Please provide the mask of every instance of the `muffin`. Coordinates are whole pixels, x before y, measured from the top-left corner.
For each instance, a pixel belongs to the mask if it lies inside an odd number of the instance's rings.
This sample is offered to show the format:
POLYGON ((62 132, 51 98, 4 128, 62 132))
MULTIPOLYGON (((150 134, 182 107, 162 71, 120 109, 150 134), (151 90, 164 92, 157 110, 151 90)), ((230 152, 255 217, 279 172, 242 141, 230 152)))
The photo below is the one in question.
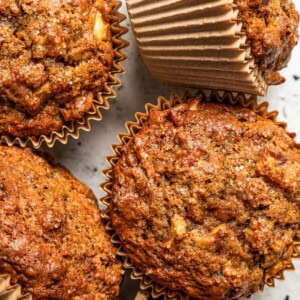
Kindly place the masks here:
POLYGON ((110 0, 79 0, 62 1, 52 0, 24 0, 20 1, 12 0, 5 0, 0 3, 0 114, 0 135, 6 135, 23 138, 42 135, 48 135, 55 131, 60 131, 62 126, 81 119, 85 113, 90 111, 94 98, 103 88, 108 79, 108 74, 111 68, 114 55, 112 46, 110 25, 111 19, 111 7, 110 0))
POLYGON ((267 83, 274 85, 283 83, 286 80, 277 72, 286 66, 290 59, 292 51, 298 41, 298 33, 299 15, 295 8, 294 3, 289 0, 267 0, 269 1, 233 0, 239 9, 239 16, 243 21, 243 28, 247 36, 248 42, 251 46, 251 50, 256 62, 261 70, 265 73, 267 83))
POLYGON ((28 149, 0 146, 0 159, 1 163, 0 176, 0 274, 8 274, 11 278, 11 284, 21 284, 23 293, 31 293, 34 299, 116 299, 122 277, 122 266, 116 255, 116 250, 113 246, 102 222, 95 198, 91 190, 77 180, 64 168, 49 162, 28 149))
POLYGON ((250 109, 238 105, 230 106, 219 103, 209 103, 197 98, 163 111, 153 109, 144 125, 122 149, 120 157, 113 170, 110 206, 110 217, 112 225, 119 238, 127 257, 139 273, 143 273, 161 285, 198 299, 236 299, 262 290, 266 277, 273 277, 290 265, 296 232, 299 228, 300 218, 299 202, 300 190, 300 150, 284 129, 250 109))
POLYGON ((154 76, 165 83, 182 86, 209 89, 235 91, 264 96, 269 84, 280 84, 284 82, 284 78, 279 75, 278 71, 285 67, 298 40, 298 31, 299 15, 292 1, 288 0, 256 0, 210 1, 158 0, 154 2, 146 0, 127 0, 129 13, 139 48, 146 65, 154 76))

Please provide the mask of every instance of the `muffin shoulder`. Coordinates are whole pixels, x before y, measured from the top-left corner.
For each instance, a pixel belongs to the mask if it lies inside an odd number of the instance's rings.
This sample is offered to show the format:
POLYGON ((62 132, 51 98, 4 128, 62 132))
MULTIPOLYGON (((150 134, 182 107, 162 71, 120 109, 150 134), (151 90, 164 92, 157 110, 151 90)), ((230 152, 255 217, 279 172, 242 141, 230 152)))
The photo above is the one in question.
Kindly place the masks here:
POLYGON ((298 33, 299 15, 293 2, 289 0, 272 0, 266 1, 258 0, 254 1, 250 0, 235 0, 234 3, 236 3, 239 9, 239 15, 244 24, 243 27, 247 35, 248 41, 250 43, 252 52, 262 72, 265 73, 268 84, 281 84, 286 80, 277 72, 286 66, 290 59, 292 51, 298 41, 298 33))

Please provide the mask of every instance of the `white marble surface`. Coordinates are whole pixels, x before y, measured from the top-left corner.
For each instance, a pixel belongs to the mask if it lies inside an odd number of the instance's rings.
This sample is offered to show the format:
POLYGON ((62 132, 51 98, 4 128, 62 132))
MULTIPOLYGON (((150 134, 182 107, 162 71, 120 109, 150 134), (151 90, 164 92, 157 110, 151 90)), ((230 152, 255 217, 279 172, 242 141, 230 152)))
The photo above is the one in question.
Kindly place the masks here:
MULTIPOLYGON (((67 167, 82 181, 89 185, 93 190, 99 199, 102 194, 99 189, 99 184, 105 180, 100 173, 107 165, 105 157, 112 154, 111 145, 118 142, 117 134, 125 131, 124 123, 129 120, 134 120, 134 114, 138 111, 144 111, 144 107, 145 103, 150 102, 155 103, 158 96, 161 95, 168 97, 173 90, 182 95, 184 93, 184 89, 168 87, 153 79, 145 68, 138 52, 133 34, 130 27, 130 21, 127 19, 123 24, 129 28, 129 32, 125 38, 130 41, 131 45, 125 51, 129 58, 124 65, 126 67, 127 73, 121 77, 123 83, 122 87, 117 88, 118 94, 117 98, 110 101, 111 105, 111 110, 103 112, 103 120, 100 122, 92 122, 92 131, 88 133, 82 131, 79 140, 72 140, 66 145, 56 144, 54 149, 49 151, 55 156, 58 161, 67 167)), ((300 128, 299 124, 300 116, 300 44, 294 51, 292 60, 288 68, 282 72, 285 76, 287 81, 284 85, 276 87, 271 87, 267 98, 263 99, 269 101, 271 109, 280 111, 279 120, 288 121, 289 124, 288 129, 298 134, 298 140, 300 143, 300 128)), ((286 274, 286 282, 276 282, 276 289, 271 289, 267 288, 263 294, 254 296, 250 299, 257 300, 300 300, 300 262, 295 262, 298 271, 286 274)), ((136 284, 126 280, 126 284, 122 287, 122 295, 120 299, 132 300, 136 284)), ((122 12, 126 14, 125 0, 123 0, 122 12)), ((300 9, 300 1, 296 0, 298 8, 300 9)))

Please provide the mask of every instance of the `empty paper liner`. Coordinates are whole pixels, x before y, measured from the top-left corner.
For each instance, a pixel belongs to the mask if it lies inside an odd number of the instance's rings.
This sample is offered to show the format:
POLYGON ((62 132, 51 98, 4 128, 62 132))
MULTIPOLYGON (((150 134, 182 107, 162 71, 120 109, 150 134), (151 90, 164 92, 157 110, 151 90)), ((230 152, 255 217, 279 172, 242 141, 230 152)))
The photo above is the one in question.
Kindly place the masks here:
POLYGON ((21 286, 19 285, 13 285, 13 287, 10 283, 10 276, 6 274, 2 274, 1 276, 0 274, 0 299, 3 300, 32 300, 32 296, 29 294, 23 294, 22 296, 21 286))
POLYGON ((247 36, 242 30, 242 20, 238 20, 238 9, 232 0, 127 0, 127 6, 138 45, 145 63, 151 72, 157 79, 170 84, 189 87, 236 91, 265 96, 267 89, 267 85, 252 56, 250 46, 246 44, 247 36))
POLYGON ((84 115, 79 121, 73 121, 68 124, 63 126, 59 132, 54 131, 48 136, 44 135, 33 137, 29 137, 26 139, 4 135, 0 136, 0 142, 3 142, 10 146, 15 145, 20 145, 22 148, 31 143, 34 148, 38 148, 45 142, 48 147, 52 148, 57 140, 61 142, 61 143, 66 144, 70 136, 78 140, 80 134, 80 130, 89 131, 91 130, 90 120, 95 120, 100 121, 102 118, 101 109, 109 109, 109 99, 116 97, 116 93, 113 87, 121 85, 121 81, 118 79, 117 74, 125 73, 125 69, 122 67, 121 62, 127 59, 126 55, 122 52, 122 49, 128 46, 128 42, 122 39, 122 36, 128 31, 127 28, 121 26, 120 23, 125 19, 124 15, 118 12, 122 4, 120 1, 112 0, 113 9, 112 10, 112 20, 111 25, 112 39, 114 54, 114 60, 110 71, 108 75, 108 80, 105 84, 103 89, 93 101, 91 110, 84 115))
MULTIPOLYGON (((204 101, 212 101, 223 102, 232 105, 240 105, 255 111, 258 115, 271 120, 277 125, 281 127, 294 139, 297 135, 286 131, 287 124, 280 122, 276 120, 278 113, 277 111, 268 112, 268 103, 257 104, 256 96, 246 96, 245 94, 237 93, 210 91, 199 91, 195 96, 187 92, 182 98, 175 94, 171 94, 170 101, 160 96, 156 105, 150 104, 146 104, 144 113, 139 112, 135 114, 136 122, 126 122, 127 133, 118 135, 120 143, 112 146, 114 155, 107 158, 110 166, 102 172, 107 180, 101 187, 106 194, 100 201, 108 207, 103 211, 102 216, 106 223, 106 229, 110 232, 112 242, 119 246, 118 254, 124 258, 124 267, 132 270, 131 277, 136 280, 141 280, 140 288, 150 293, 153 298, 163 297, 161 299, 178 299, 183 300, 192 299, 188 296, 176 291, 171 291, 164 286, 156 282, 141 271, 134 267, 123 249, 118 237, 111 224, 110 213, 109 209, 112 198, 113 174, 114 167, 118 161, 122 154, 122 149, 144 125, 151 111, 162 111, 173 107, 178 104, 182 103, 189 99, 201 96, 204 101)), ((270 270, 266 271, 264 275, 264 284, 270 287, 275 287, 275 279, 284 280, 284 271, 291 271, 295 269, 290 258, 288 261, 282 261, 285 269, 273 275, 270 270)), ((292 258, 300 259, 300 230, 298 230, 293 243, 292 248, 293 253, 292 258)), ((148 295, 145 293, 140 296, 148 295)), ((296 147, 300 147, 299 143, 296 147)))

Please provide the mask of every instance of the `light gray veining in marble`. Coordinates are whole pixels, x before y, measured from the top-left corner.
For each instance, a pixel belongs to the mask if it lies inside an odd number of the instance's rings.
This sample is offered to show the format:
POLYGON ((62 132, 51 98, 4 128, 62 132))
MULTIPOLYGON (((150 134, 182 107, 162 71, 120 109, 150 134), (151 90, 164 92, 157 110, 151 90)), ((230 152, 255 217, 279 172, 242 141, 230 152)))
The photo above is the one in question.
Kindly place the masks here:
MULTIPOLYGON (((150 102, 155 103, 158 96, 162 95, 169 98, 170 93, 174 91, 183 96, 184 89, 166 86, 152 78, 146 69, 138 52, 133 34, 130 27, 130 23, 129 18, 122 24, 130 29, 129 33, 126 35, 126 39, 130 41, 131 45, 125 51, 129 58, 123 65, 126 67, 127 73, 120 77, 124 84, 117 89, 117 98, 110 101, 111 109, 107 111, 103 111, 103 120, 99 122, 92 121, 92 131, 88 133, 82 130, 79 141, 71 139, 67 145, 56 144, 54 149, 48 151, 61 163, 70 169, 77 178, 84 182, 92 188, 98 198, 104 194, 98 188, 99 184, 103 182, 105 178, 99 173, 108 166, 104 157, 112 155, 111 144, 118 143, 117 134, 125 131, 124 123, 129 120, 134 120, 134 113, 140 111, 144 111, 144 107, 145 103, 150 102)), ((298 134, 298 142, 300 142, 300 128, 299 124, 300 116, 300 44, 294 51, 292 60, 289 65, 289 68, 282 72, 288 81, 283 85, 269 88, 268 97, 259 101, 269 101, 270 105, 270 109, 279 111, 279 120, 289 122, 288 130, 298 134)), ((285 282, 276 282, 276 289, 272 289, 266 288, 262 295, 255 295, 250 299, 257 300, 300 300, 300 262, 296 262, 297 271, 292 273, 287 273, 285 282), (288 294, 290 298, 286 298, 288 294)), ((120 299, 132 300, 136 284, 126 280, 126 284, 122 287, 122 295, 120 299)), ((125 0, 122 0, 123 4, 121 11, 127 15, 125 5, 125 0)), ((298 8, 300 10, 300 2, 296 0, 298 8)))

